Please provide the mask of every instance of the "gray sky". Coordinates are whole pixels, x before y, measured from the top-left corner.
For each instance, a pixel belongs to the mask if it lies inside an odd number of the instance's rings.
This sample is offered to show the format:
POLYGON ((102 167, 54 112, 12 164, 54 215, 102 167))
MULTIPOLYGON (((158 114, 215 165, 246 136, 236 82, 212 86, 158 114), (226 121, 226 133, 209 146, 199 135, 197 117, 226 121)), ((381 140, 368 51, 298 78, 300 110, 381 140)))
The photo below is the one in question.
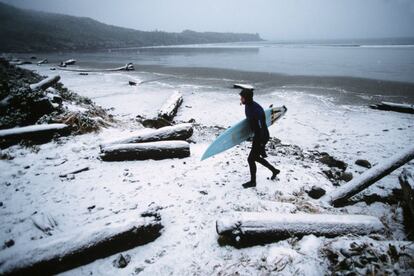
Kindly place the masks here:
POLYGON ((180 32, 186 29, 202 31, 238 32, 260 33, 263 38, 273 40, 312 39, 361 38, 414 36, 414 0, 0 0, 15 6, 51 12, 90 17, 105 23, 142 30, 160 30, 174 32, 180 32))

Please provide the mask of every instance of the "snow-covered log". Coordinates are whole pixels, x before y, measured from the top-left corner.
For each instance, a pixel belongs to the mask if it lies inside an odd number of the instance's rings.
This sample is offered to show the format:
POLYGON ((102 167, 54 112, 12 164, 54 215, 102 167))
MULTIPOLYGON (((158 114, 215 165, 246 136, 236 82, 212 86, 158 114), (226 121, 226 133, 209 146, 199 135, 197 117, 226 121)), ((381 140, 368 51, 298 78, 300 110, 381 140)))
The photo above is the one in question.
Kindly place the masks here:
POLYGON ((45 79, 37 83, 33 84, 30 85, 30 89, 34 91, 37 90, 42 89, 40 90, 45 90, 56 83, 60 80, 60 76, 58 75, 54 76, 52 76, 45 79))
POLYGON ((65 135, 69 134, 70 130, 68 125, 64 124, 43 124, 39 125, 34 125, 22 127, 0 130, 0 148, 6 147, 17 143, 23 140, 29 140, 33 142, 43 143, 48 141, 53 138, 56 134, 61 135, 65 135))
POLYGON ((411 221, 414 221, 414 171, 412 170, 404 169, 400 176, 399 177, 399 181, 402 189, 402 193, 404 204, 409 212, 410 213, 411 221))
POLYGON ((293 236, 300 236, 312 234, 314 235, 331 237, 349 234, 363 235, 381 231, 385 228, 378 218, 370 216, 360 215, 342 215, 320 214, 294 214, 262 212, 238 212, 226 216, 216 221, 216 228, 217 232, 220 236, 222 242, 241 246, 265 243, 287 238, 293 236))
POLYGON ((132 134, 125 138, 107 142, 103 143, 100 147, 106 147, 110 145, 121 144, 135 143, 150 142, 162 141, 175 140, 185 140, 191 137, 193 133, 193 128, 191 124, 187 123, 183 124, 179 124, 174 126, 169 126, 157 129, 156 130, 152 129, 146 129, 138 131, 132 134))
POLYGON ((103 72, 122 71, 133 71, 134 69, 134 67, 132 63, 129 63, 124 66, 114 68, 100 69, 89 68, 77 69, 69 69, 64 67, 60 67, 59 70, 65 71, 78 72, 84 72, 82 73, 91 72, 103 72))
POLYGON ((178 92, 174 92, 164 104, 161 108, 158 113, 158 116, 163 118, 167 120, 172 120, 176 114, 179 108, 183 101, 183 99, 182 94, 178 92))
POLYGON ((245 89, 250 90, 254 90, 254 87, 252 85, 246 84, 235 84, 234 83, 233 88, 245 89))
POLYGON ((414 114, 414 105, 406 104, 401 104, 389 102, 382 102, 379 104, 371 105, 370 107, 374 109, 376 109, 388 111, 394 111, 398 112, 414 114))
POLYGON ((321 198, 321 200, 325 201, 337 207, 344 206, 349 198, 355 195, 389 174, 414 158, 414 146, 411 147, 394 155, 384 162, 377 165, 350 181, 321 198))
POLYGON ((159 217, 155 216, 137 217, 133 222, 113 223, 109 224, 99 223, 99 225, 89 225, 84 229, 77 228, 74 232, 56 235, 46 238, 29 242, 17 244, 0 252, 0 275, 50 275, 59 273, 92 262, 97 259, 107 257, 119 252, 127 250, 152 241, 159 237, 162 227, 159 217))
POLYGON ((38 65, 44 64, 47 64, 48 63, 48 59, 44 59, 37 62, 38 65))
POLYGON ((188 142, 182 141, 160 141, 158 142, 139 143, 123 144, 118 144, 110 146, 104 147, 101 150, 101 155, 102 160, 107 161, 141 160, 152 159, 157 160, 173 158, 184 158, 190 156, 190 146, 188 142))

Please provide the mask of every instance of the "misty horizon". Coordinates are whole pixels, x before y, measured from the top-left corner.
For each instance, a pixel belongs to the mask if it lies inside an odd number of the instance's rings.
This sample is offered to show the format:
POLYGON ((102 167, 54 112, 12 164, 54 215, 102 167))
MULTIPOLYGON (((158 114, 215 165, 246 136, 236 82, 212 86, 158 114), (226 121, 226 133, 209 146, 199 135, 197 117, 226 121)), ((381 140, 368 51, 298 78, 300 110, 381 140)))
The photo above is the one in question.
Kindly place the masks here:
POLYGON ((19 0, 1 0, 1 2, 21 8, 53 13, 63 14, 81 17, 88 17, 106 24, 144 31, 181 32, 185 30, 192 30, 201 32, 258 33, 264 40, 293 41, 350 40, 390 38, 414 38, 414 2, 407 0, 390 1, 386 0, 352 1, 330 1, 320 0, 310 3, 301 0, 295 1, 270 1, 266 0, 256 1, 253 6, 251 1, 239 1, 231 0, 223 3, 216 1, 205 3, 194 3, 187 0, 183 0, 166 3, 159 1, 142 1, 138 2, 127 0, 115 2, 111 1, 86 1, 37 0, 33 1, 19 0))

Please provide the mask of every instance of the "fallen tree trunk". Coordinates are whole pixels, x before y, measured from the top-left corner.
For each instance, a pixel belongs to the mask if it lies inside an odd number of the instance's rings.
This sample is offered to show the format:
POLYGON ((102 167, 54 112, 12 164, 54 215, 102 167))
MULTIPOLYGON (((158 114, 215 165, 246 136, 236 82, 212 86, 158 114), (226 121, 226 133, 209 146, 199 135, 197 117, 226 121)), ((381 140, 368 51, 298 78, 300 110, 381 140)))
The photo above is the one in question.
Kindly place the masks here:
POLYGON ((123 144, 119 144, 101 148, 101 159, 105 161, 115 161, 138 160, 145 160, 150 159, 159 160, 173 158, 184 158, 190 156, 190 147, 188 142, 182 141, 161 141, 157 142, 141 143, 123 144))
POLYGON ((262 244, 288 238, 292 236, 302 236, 311 234, 319 236, 324 236, 331 237, 349 234, 363 235, 381 231, 385 228, 377 217, 361 215, 339 215, 317 214, 292 214, 278 213, 240 212, 217 220, 216 225, 217 232, 220 236, 220 242, 239 246, 247 246, 257 244, 262 244))
POLYGON ((103 69, 92 69, 94 68, 87 69, 89 68, 83 69, 69 69, 62 67, 61 67, 58 69, 62 71, 81 72, 85 73, 90 72, 104 72, 123 71, 133 71, 134 69, 134 67, 132 63, 129 63, 124 66, 120 67, 103 69))
POLYGON ((22 127, 0 130, 0 148, 2 148, 19 143, 22 140, 29 140, 36 143, 42 143, 50 141, 55 135, 65 135, 69 134, 70 130, 68 125, 64 124, 43 124, 39 125, 34 125, 22 127))
POLYGON ((183 98, 181 93, 177 92, 174 92, 170 97, 164 104, 161 108, 158 113, 158 116, 163 118, 167 120, 172 120, 176 114, 179 108, 183 101, 183 98))
POLYGON ((380 104, 370 105, 371 108, 381 110, 389 111, 393 111, 397 112, 414 114, 414 105, 406 104, 401 104, 389 102, 381 102, 380 104))
MULTIPOLYGON (((400 176, 399 175, 399 180, 402 190, 403 205, 405 213, 406 228, 407 227, 412 228, 413 231, 414 227, 414 172, 411 170, 404 169, 400 176)), ((412 232, 411 235, 413 235, 412 232)))
POLYGON ((152 241, 159 237, 162 226, 158 216, 148 216, 139 218, 133 222, 113 223, 109 225, 101 224, 93 226, 89 226, 85 229, 79 229, 69 234, 64 234, 27 243, 23 243, 4 250, 0 252, 0 275, 50 275, 62 272, 92 262, 97 259, 107 257, 119 252, 127 250, 152 241))
POLYGON ((60 76, 58 75, 50 77, 49 77, 37 83, 33 84, 30 85, 30 89, 34 91, 37 90, 42 89, 40 90, 45 90, 56 83, 60 80, 60 76))
POLYGON ((348 199, 355 195, 389 174, 414 158, 414 146, 411 146, 410 148, 403 151, 394 155, 388 160, 382 163, 377 165, 350 181, 321 198, 321 200, 338 207, 346 205, 348 199))
POLYGON ((191 124, 185 123, 187 124, 181 124, 173 126, 169 126, 157 129, 156 130, 152 129, 146 129, 138 131, 125 138, 107 142, 103 143, 100 147, 106 147, 111 145, 120 144, 136 143, 151 142, 161 141, 178 140, 185 140, 191 137, 193 133, 193 128, 191 124))

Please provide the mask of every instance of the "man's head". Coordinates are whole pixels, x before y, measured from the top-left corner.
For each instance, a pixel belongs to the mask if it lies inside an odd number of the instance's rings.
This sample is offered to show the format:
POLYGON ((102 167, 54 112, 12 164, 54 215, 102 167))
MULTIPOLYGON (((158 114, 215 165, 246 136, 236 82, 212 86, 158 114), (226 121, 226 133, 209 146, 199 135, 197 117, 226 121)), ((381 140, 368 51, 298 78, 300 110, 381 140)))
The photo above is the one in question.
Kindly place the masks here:
POLYGON ((243 89, 239 94, 241 98, 240 99, 242 104, 244 105, 252 102, 253 100, 253 90, 251 89, 243 89))

